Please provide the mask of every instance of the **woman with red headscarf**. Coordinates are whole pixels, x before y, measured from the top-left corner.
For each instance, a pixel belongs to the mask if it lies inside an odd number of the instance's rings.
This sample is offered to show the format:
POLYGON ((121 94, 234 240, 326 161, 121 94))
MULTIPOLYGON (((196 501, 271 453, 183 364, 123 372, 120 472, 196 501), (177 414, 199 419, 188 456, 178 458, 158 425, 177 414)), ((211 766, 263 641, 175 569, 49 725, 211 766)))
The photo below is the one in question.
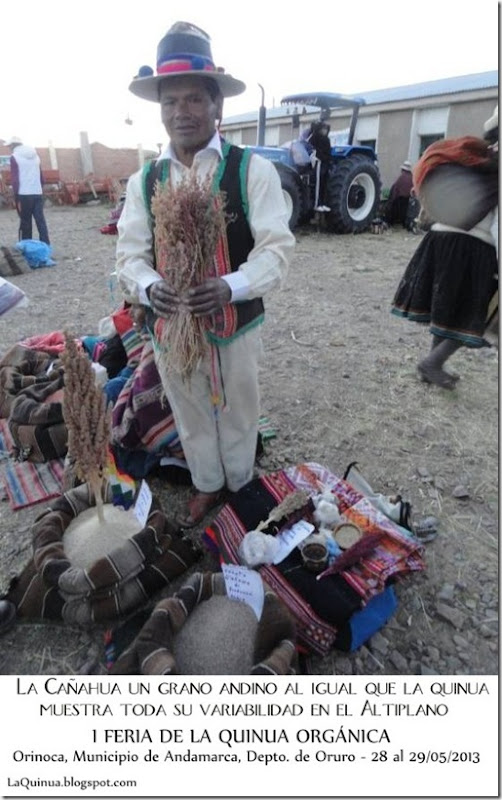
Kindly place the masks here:
POLYGON ((433 338, 430 353, 418 363, 418 372, 422 380, 445 389, 455 389, 458 376, 443 369, 446 362, 461 346, 477 348, 489 345, 484 335, 489 318, 489 309, 498 288, 498 269, 497 252, 498 228, 498 110, 485 124, 484 138, 466 137, 436 142, 427 149, 413 170, 414 186, 424 213, 433 223, 412 258, 398 286, 391 309, 393 314, 428 325, 433 338))

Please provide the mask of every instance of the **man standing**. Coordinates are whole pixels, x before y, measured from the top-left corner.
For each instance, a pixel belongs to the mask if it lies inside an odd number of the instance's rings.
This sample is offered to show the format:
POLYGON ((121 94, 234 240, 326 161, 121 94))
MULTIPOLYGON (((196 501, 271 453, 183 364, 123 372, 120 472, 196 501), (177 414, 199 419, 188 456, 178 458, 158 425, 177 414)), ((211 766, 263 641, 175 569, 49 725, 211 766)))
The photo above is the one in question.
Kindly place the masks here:
POLYGON ((40 240, 50 245, 47 226, 43 209, 42 176, 40 159, 35 149, 23 144, 19 137, 14 136, 5 143, 10 149, 12 154, 10 160, 11 180, 17 209, 20 216, 20 239, 32 239, 32 218, 34 219, 38 230, 40 240))
MULTIPOLYGON (((127 301, 146 305, 152 317, 167 319, 185 306, 191 314, 204 318, 208 348, 188 382, 175 373, 161 376, 196 491, 179 523, 187 528, 197 524, 222 498, 225 489, 235 492, 252 479, 257 439, 259 411, 258 365, 261 352, 260 326, 264 311, 262 297, 284 279, 295 241, 288 227, 288 213, 274 164, 224 141, 216 130, 222 117, 223 98, 243 93, 245 85, 214 65, 208 34, 190 23, 179 22, 172 26, 157 48, 157 74, 144 66, 128 88, 139 97, 160 103, 162 121, 171 142, 155 163, 129 178, 125 206, 118 224, 117 269, 119 284, 127 301), (174 187, 194 173, 201 182, 211 176, 215 192, 223 192, 226 198, 226 228, 219 251, 221 257, 217 267, 207 264, 207 278, 181 298, 174 289, 155 269, 155 221, 151 214, 152 170, 157 180, 169 180, 174 187)), ((154 338, 154 347, 158 355, 159 344, 154 338)))

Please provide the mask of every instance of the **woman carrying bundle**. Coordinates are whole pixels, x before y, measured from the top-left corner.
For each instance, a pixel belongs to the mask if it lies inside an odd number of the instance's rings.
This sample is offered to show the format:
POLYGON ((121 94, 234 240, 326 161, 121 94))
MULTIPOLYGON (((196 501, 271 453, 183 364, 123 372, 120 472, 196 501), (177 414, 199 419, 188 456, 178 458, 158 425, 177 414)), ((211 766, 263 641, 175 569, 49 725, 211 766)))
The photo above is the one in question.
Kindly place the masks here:
POLYGON ((418 363, 418 371, 422 380, 448 390, 455 389, 458 376, 443 369, 446 362, 462 345, 473 348, 489 346, 484 336, 498 288, 497 242, 498 238, 498 109, 484 125, 484 139, 469 136, 436 142, 427 149, 413 170, 414 186, 422 206, 422 211, 433 223, 411 260, 398 286, 391 309, 392 313, 420 323, 428 323, 433 338, 430 353, 418 363))

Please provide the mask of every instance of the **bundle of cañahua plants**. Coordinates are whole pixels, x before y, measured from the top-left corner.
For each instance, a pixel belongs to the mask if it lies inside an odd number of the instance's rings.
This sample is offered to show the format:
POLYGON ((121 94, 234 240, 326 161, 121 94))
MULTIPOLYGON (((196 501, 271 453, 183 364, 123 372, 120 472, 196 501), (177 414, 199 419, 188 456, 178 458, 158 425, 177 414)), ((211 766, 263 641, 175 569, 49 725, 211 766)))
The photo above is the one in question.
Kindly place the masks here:
POLYGON ((153 331, 161 350, 159 369, 167 374, 172 371, 189 380, 200 359, 204 356, 207 347, 205 318, 193 315, 184 300, 190 288, 198 286, 206 279, 217 275, 215 267, 217 248, 226 227, 225 198, 222 192, 212 192, 212 178, 201 181, 193 172, 174 187, 168 179, 163 185, 158 181, 152 201, 152 211, 155 221, 155 250, 157 271, 177 293, 181 300, 178 310, 167 318, 157 318, 153 331))
POLYGON ((104 522, 103 507, 103 489, 106 482, 105 474, 108 458, 110 435, 110 413, 106 406, 106 396, 101 387, 96 385, 95 374, 88 357, 84 351, 79 348, 74 338, 64 331, 65 347, 61 357, 64 370, 63 416, 68 432, 68 457, 77 478, 89 484, 93 493, 100 522, 104 522))

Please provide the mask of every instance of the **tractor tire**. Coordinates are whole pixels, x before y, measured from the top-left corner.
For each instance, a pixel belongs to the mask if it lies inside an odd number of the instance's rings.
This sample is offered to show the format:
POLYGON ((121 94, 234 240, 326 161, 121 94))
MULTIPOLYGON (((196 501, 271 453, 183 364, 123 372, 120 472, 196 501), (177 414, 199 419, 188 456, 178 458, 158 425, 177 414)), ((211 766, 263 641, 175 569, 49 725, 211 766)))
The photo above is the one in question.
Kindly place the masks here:
POLYGON ((333 165, 328 178, 327 194, 328 204, 331 210, 326 215, 326 227, 331 232, 343 234, 348 233, 357 233, 368 229, 373 218, 377 214, 380 202, 381 182, 378 170, 374 163, 360 154, 357 154, 333 165))
POLYGON ((301 188, 298 180, 293 172, 287 169, 281 168, 278 164, 276 167, 280 178, 283 194, 289 213, 289 226, 291 231, 297 227, 303 215, 302 210, 303 205, 301 188))

